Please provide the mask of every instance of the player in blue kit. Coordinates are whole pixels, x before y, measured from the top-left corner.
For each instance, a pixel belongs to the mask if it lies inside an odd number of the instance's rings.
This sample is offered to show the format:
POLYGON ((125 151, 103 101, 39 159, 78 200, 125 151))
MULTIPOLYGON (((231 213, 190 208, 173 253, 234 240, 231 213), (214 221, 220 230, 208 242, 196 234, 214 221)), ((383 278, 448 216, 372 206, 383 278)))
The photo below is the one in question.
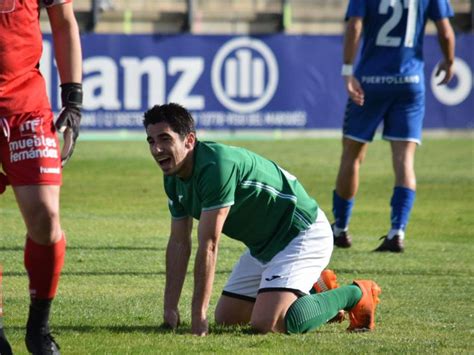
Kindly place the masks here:
POLYGON ((202 337, 208 333, 207 313, 214 281, 220 237, 222 233, 245 244, 247 248, 235 266, 223 290, 215 311, 216 323, 224 325, 250 324, 259 333, 276 332, 301 333, 316 328, 337 316, 342 309, 349 311, 350 323, 349 330, 372 330, 375 326, 375 311, 381 289, 373 280, 357 280, 351 285, 340 287, 335 283, 335 277, 329 282, 325 281, 323 270, 329 262, 333 247, 333 238, 329 222, 315 200, 309 196, 296 178, 273 162, 245 149, 212 142, 197 141, 193 119, 187 110, 176 104, 156 105, 145 113, 144 124, 151 153, 164 175, 164 188, 168 198, 171 217, 171 229, 166 254, 166 280, 164 300, 164 323, 174 329, 181 323, 178 306, 191 252, 193 219, 198 219, 196 254, 194 264, 194 288, 191 307, 191 332, 202 337), (327 286, 312 286, 319 277, 327 286), (312 287, 319 293, 310 292, 312 287))
POLYGON ((333 193, 333 212, 335 219, 333 226, 334 244, 340 247, 351 247, 352 239, 348 232, 349 223, 359 183, 359 168, 364 159, 368 145, 372 140, 378 126, 383 123, 383 138, 391 143, 393 169, 395 174, 395 184, 391 201, 391 227, 380 246, 375 251, 403 252, 405 231, 416 195, 416 180, 414 168, 414 157, 417 144, 421 144, 421 137, 425 106, 425 86, 424 82, 423 41, 426 23, 429 18, 435 23, 441 50, 444 57, 437 69, 437 76, 444 73, 438 85, 448 84, 453 75, 453 68, 455 41, 454 34, 448 18, 454 15, 449 0, 350 0, 346 16, 347 26, 345 33, 342 73, 349 96, 343 124, 343 150, 335 189, 333 193), (360 59, 354 72, 353 64, 356 57, 361 39, 363 39, 360 59))

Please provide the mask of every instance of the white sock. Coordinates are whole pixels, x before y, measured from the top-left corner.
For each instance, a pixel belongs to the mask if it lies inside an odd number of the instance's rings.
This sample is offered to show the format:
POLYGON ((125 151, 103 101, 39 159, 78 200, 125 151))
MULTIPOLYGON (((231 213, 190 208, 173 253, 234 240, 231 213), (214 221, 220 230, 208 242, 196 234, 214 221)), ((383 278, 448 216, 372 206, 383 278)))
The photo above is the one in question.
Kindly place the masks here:
POLYGON ((387 239, 391 240, 394 236, 398 235, 401 240, 403 240, 405 236, 405 234, 404 230, 400 229, 391 229, 388 234, 387 237, 387 239))
POLYGON ((333 234, 337 237, 335 238, 339 237, 342 232, 346 232, 348 231, 348 227, 342 228, 338 228, 335 224, 333 227, 333 234))

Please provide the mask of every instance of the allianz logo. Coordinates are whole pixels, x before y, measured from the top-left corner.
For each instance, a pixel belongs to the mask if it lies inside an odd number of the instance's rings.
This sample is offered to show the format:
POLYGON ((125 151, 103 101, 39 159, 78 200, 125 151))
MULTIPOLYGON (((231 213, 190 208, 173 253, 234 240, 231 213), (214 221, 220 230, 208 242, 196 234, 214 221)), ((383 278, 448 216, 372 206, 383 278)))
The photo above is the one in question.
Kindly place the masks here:
MULTIPOLYGON (((278 63, 271 49, 262 40, 246 37, 237 37, 226 42, 218 50, 210 63, 206 63, 203 56, 187 56, 171 57, 165 61, 157 56, 136 57, 130 56, 117 57, 100 55, 86 57, 83 61, 83 70, 84 110, 132 111, 143 110, 157 103, 178 102, 192 111, 205 110, 210 89, 202 89, 210 86, 216 98, 226 109, 238 113, 251 113, 262 109, 272 98, 278 86, 279 74, 278 63), (204 70, 210 64, 210 70, 204 70), (210 72, 210 78, 204 76, 210 72)), ((60 109, 57 71, 54 62, 52 43, 47 40, 43 40, 43 54, 40 65, 41 71, 45 78, 48 92, 55 111, 60 109)))
POLYGON ((277 88, 279 75, 278 65, 275 56, 269 47, 262 41, 255 39, 246 37, 234 39, 226 43, 217 53, 214 59, 211 76, 213 90, 220 102, 229 110, 241 113, 247 113, 256 111, 262 109, 272 98, 277 88))

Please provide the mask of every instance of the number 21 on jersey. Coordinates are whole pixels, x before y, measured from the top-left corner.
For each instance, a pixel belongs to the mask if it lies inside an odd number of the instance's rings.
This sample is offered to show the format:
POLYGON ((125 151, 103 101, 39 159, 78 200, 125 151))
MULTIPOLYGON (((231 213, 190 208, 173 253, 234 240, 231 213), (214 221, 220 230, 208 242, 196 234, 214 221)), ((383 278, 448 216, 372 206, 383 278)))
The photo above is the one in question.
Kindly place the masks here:
POLYGON ((404 9, 408 9, 408 14, 406 24, 405 37, 403 45, 410 48, 414 46, 414 39, 416 31, 417 17, 418 6, 419 0, 381 0, 378 9, 378 13, 382 15, 387 15, 389 8, 393 8, 392 14, 379 30, 376 40, 376 45, 380 46, 395 47, 399 47, 403 38, 389 35, 390 31, 397 26, 402 19, 404 9))

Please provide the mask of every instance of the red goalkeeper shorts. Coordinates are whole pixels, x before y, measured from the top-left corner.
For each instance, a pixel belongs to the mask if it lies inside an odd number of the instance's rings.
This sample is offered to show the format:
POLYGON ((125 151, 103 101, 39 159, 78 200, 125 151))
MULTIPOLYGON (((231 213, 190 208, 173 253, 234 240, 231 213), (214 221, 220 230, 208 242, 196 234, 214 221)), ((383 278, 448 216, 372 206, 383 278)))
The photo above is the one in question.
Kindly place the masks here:
POLYGON ((62 173, 59 140, 55 130, 53 113, 47 109, 27 113, 14 115, 6 117, 0 117, 0 162, 4 171, 6 174, 11 185, 61 185, 62 179, 62 173))

